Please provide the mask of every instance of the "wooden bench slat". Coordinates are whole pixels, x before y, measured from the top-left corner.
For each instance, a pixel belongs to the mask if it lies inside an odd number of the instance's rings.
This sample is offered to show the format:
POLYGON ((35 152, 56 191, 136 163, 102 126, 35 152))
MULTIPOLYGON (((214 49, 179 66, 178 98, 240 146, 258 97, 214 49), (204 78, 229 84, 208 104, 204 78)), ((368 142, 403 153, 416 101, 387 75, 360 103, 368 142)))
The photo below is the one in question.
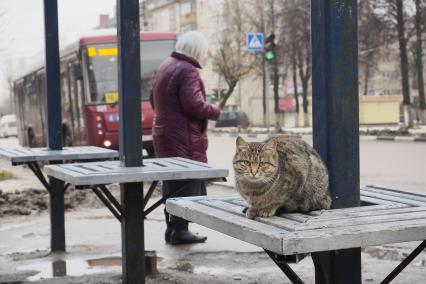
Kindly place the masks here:
POLYGON ((426 219, 399 221, 377 224, 370 224, 353 226, 349 226, 344 229, 338 228, 320 229, 295 232, 287 235, 283 239, 283 254, 291 254, 306 253, 331 250, 373 246, 394 243, 414 241, 422 240, 426 239, 426 219))
POLYGON ((0 156, 11 161, 14 164, 21 163, 45 161, 52 161, 59 160, 57 161, 74 160, 85 160, 106 159, 118 157, 118 151, 92 146, 77 146, 75 147, 65 147, 61 150, 51 150, 47 148, 26 148, 22 147, 16 148, 0 148, 0 156))
POLYGON ((351 214, 351 213, 375 211, 390 209, 395 208, 408 208, 412 206, 408 205, 395 203, 397 204, 375 205, 362 206, 358 207, 342 208, 330 210, 318 210, 309 212, 308 215, 313 216, 326 216, 331 218, 334 216, 340 216, 346 214, 351 214))
POLYGON ((411 196, 426 197, 424 194, 419 193, 410 191, 406 191, 390 187, 377 185, 367 185, 364 187, 380 189, 384 190, 388 192, 395 192, 409 195, 411 196))
MULTIPOLYGON (((372 203, 370 204, 387 205, 397 205, 402 203, 390 201, 389 200, 385 200, 374 197, 372 197, 364 195, 362 191, 361 192, 360 200, 363 202, 372 203)), ((404 205, 408 205, 406 204, 404 203, 404 205)))
POLYGON ((174 199, 168 199, 166 207, 168 212, 171 214, 202 225, 236 238, 269 250, 278 253, 282 253, 282 243, 281 238, 283 234, 283 230, 278 228, 239 216, 235 214, 231 214, 215 208, 191 201, 182 200, 178 202, 174 199))
MULTIPOLYGON (((286 231, 295 231, 295 226, 301 223, 283 217, 272 216, 268 218, 256 217, 256 221, 273 226, 280 228, 286 231)), ((196 202, 209 206, 211 206, 218 209, 238 215, 242 217, 246 218, 244 213, 242 212, 245 207, 236 205, 222 201, 218 200, 199 200, 196 202)))
POLYGON ((405 213, 406 212, 416 212, 425 210, 426 208, 420 207, 413 207, 400 204, 402 205, 396 206, 377 205, 371 206, 367 206, 348 208, 342 209, 324 210, 322 215, 317 215, 312 218, 308 221, 309 223, 320 222, 324 220, 336 220, 356 218, 360 217, 369 216, 388 215, 405 213), (355 210, 364 208, 367 207, 374 207, 367 210, 355 210), (352 210, 344 210, 346 209, 354 209, 352 210))
POLYGON ((47 175, 55 177, 77 186, 86 186, 115 183, 123 183, 165 180, 198 179, 207 179, 222 178, 228 176, 228 169, 216 167, 201 163, 194 163, 190 160, 181 158, 177 159, 171 158, 159 158, 157 159, 148 159, 144 160, 144 165, 140 167, 121 167, 119 161, 103 161, 97 162, 51 165, 45 166, 45 171, 47 175))
POLYGON ((426 204, 426 197, 419 196, 411 194, 404 193, 387 190, 379 188, 371 187, 365 187, 364 186, 363 191, 372 192, 376 193, 383 194, 396 197, 407 199, 418 201, 426 204))
POLYGON ((169 158, 173 161, 178 161, 183 162, 187 164, 194 165, 196 165, 202 168, 211 168, 211 166, 207 164, 200 162, 179 157, 175 157, 177 158, 169 158))
POLYGON ((325 228, 341 228, 354 226, 364 224, 373 224, 371 225, 382 223, 399 221, 412 220, 426 219, 426 207, 422 211, 419 207, 420 211, 412 212, 406 212, 402 214, 391 214, 371 216, 367 216, 352 218, 333 219, 333 220, 324 219, 320 222, 310 222, 298 225, 296 228, 296 231, 309 230, 325 228))
POLYGON ((372 197, 381 199, 394 202, 410 205, 415 206, 426 206, 426 202, 422 202, 414 200, 397 197, 386 194, 379 193, 363 190, 362 193, 363 196, 372 197))

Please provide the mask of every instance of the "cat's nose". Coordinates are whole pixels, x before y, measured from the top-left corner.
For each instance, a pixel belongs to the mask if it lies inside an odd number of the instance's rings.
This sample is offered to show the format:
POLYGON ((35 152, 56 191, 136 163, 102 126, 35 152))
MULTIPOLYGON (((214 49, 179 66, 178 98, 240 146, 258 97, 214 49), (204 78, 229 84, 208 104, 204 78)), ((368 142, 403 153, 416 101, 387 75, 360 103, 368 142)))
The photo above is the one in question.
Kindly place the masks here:
POLYGON ((253 164, 251 168, 252 175, 255 176, 256 176, 257 173, 259 168, 259 165, 253 164))

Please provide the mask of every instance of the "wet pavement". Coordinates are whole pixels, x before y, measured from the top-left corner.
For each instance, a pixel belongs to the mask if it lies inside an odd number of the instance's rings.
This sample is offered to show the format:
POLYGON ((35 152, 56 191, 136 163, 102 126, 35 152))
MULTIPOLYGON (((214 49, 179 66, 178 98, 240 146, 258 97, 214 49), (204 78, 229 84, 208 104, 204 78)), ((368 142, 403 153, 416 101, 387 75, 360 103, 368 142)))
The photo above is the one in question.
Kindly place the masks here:
MULTIPOLYGON (((50 239, 50 225, 47 210, 26 216, 11 216, 0 218, 0 284, 7 283, 120 283, 121 271, 121 231, 119 222, 104 208, 78 208, 66 213, 66 233, 67 253, 49 253, 50 239)), ((194 224, 190 224, 190 229, 208 236, 207 243, 188 246, 171 246, 164 243, 164 234, 165 226, 163 208, 160 207, 149 215, 145 223, 145 249, 156 251, 159 274, 154 278, 148 278, 147 283, 257 283, 261 284, 278 283, 290 283, 261 249, 219 233, 194 224)), ((426 148, 426 144, 406 144, 398 142, 372 142, 362 142, 361 173, 364 181, 380 181, 385 184, 396 184, 404 188, 424 189, 426 182, 422 162, 426 148)), ((407 243, 368 248, 363 253, 363 283, 378 283, 419 243, 407 243)), ((218 165, 229 164, 233 154, 235 137, 211 137, 209 154, 210 162, 218 165)), ((28 170, 21 167, 11 167, 0 161, 0 167, 10 169, 17 175, 14 179, 0 182, 0 188, 10 190, 32 188, 43 188, 28 170)), ((395 281, 395 283, 426 283, 426 253, 422 253, 395 281)), ((314 283, 312 260, 308 257, 296 265, 291 265, 306 283, 314 283)), ((236 192, 231 187, 221 184, 208 187, 209 194, 232 194, 236 192)), ((13 145, 14 139, 0 139, 0 146, 5 141, 13 145)), ((232 176, 227 184, 232 185, 232 176)), ((149 202, 155 202, 157 196, 149 202)), ((95 196, 89 191, 88 196, 95 196)))
MULTIPOLYGON (((121 267, 121 257, 120 225, 107 209, 99 208, 95 209, 82 209, 66 213, 66 231, 67 253, 49 253, 49 217, 46 213, 28 216, 11 217, 0 219, 0 283, 47 283, 120 283, 121 267)), ((165 228, 163 208, 157 208, 145 222, 145 249, 156 251, 159 274, 156 278, 152 278, 148 283, 275 283, 278 279, 287 283, 285 277, 260 248, 194 224, 190 224, 190 229, 208 236, 207 243, 187 246, 172 246, 165 244, 163 237, 165 228)), ((413 247, 416 243, 370 248, 363 253, 363 278, 365 282, 377 283, 384 278, 413 247)), ((426 278, 426 254, 422 253, 400 277, 400 283, 422 283, 426 278)), ((314 282, 312 259, 308 257, 298 264, 292 266, 308 284, 314 282)), ((234 193, 227 187, 215 186, 209 188, 209 194, 229 194, 234 193)))

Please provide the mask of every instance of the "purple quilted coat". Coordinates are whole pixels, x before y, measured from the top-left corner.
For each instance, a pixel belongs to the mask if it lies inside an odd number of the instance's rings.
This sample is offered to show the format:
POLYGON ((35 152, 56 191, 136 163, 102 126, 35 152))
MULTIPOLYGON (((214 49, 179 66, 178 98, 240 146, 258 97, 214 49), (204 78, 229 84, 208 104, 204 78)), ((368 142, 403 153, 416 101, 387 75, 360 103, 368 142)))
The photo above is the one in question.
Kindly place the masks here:
POLYGON ((197 68, 201 68, 200 64, 194 59, 185 55, 174 52, 160 66, 154 78, 153 87, 150 99, 152 105, 155 113, 152 133, 155 152, 156 157, 181 157, 203 162, 207 162, 207 158, 206 151, 208 146, 207 131, 207 120, 217 120, 221 112, 218 107, 206 103, 206 96, 204 86, 197 68))

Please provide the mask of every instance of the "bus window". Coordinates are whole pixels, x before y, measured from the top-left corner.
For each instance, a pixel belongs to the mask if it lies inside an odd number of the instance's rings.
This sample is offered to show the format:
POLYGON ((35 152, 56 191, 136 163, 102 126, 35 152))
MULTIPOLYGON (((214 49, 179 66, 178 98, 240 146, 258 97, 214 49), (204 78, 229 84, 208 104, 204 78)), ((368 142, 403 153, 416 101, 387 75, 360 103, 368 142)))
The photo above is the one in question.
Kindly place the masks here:
MULTIPOLYGON (((117 48, 115 43, 109 44, 94 44, 86 47, 83 51, 84 60, 83 61, 86 76, 89 86, 86 98, 86 103, 115 103, 118 98, 117 63, 117 48)), ((141 76, 142 100, 147 100, 149 97, 152 77, 156 69, 166 57, 170 55, 170 51, 174 49, 175 40, 158 40, 156 41, 141 41, 141 76)))

